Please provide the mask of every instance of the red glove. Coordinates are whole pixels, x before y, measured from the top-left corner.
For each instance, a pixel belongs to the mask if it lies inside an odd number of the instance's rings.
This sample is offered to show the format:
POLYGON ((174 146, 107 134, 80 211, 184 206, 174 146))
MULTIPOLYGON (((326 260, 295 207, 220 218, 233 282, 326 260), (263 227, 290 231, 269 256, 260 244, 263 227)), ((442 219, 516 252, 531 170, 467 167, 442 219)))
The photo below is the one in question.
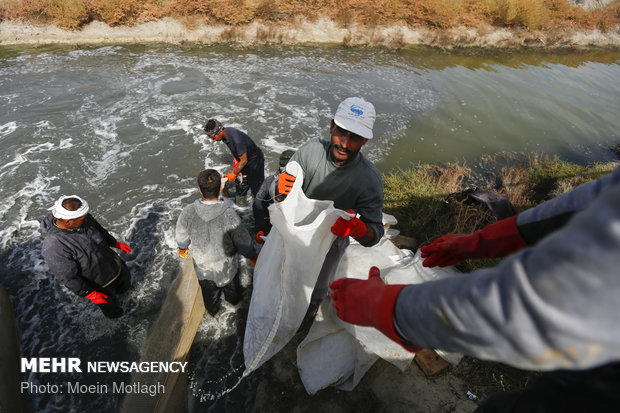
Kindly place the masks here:
POLYGON ((265 236, 264 231, 258 231, 255 235, 254 240, 259 244, 264 244, 265 240, 262 238, 260 238, 265 236))
POLYGON ((108 303, 108 295, 105 294, 94 290, 87 295, 84 297, 90 300, 95 304, 104 304, 108 303))
POLYGON ((429 267, 439 266, 443 267, 456 264, 468 258, 490 258, 501 257, 517 251, 527 246, 518 229, 516 223, 517 215, 489 225, 472 234, 450 234, 439 238, 429 245, 421 248, 421 256, 425 259, 422 266, 429 267))
POLYGON ((236 174, 232 172, 230 173, 225 175, 229 182, 230 181, 234 181, 236 178, 238 174, 236 174))
POLYGON ((128 244, 118 242, 113 246, 116 248, 120 249, 126 253, 129 254, 131 251, 131 249, 128 244))
POLYGON ((287 173, 286 170, 280 174, 278 181, 277 188, 277 195, 288 195, 293 187, 296 177, 287 173))
POLYGON ((404 344, 395 332, 393 321, 393 314, 396 301, 399 294, 406 285, 387 285, 381 280, 379 267, 370 267, 368 280, 341 278, 330 283, 332 303, 339 318, 349 323, 362 326, 372 326, 394 341, 400 344, 408 350, 417 353, 421 348, 408 344, 404 344))
MULTIPOLYGON (((365 224, 361 220, 354 216, 354 217, 348 220, 341 217, 335 223, 331 228, 331 232, 336 235, 340 237, 345 237, 350 236, 356 239, 363 237, 366 233, 367 229, 365 224)), ((354 210, 347 210, 348 213, 355 214, 354 210)))

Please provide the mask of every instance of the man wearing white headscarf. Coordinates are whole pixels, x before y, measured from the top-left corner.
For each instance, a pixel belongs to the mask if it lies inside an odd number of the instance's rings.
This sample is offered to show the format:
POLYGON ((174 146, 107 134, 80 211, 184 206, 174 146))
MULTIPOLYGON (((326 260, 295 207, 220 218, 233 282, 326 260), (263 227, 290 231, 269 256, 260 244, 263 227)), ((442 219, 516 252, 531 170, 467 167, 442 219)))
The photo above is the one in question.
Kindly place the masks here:
POLYGON ((132 251, 127 244, 119 242, 88 213, 89 209, 88 202, 76 195, 59 197, 49 213, 41 222, 41 229, 45 236, 41 252, 51 272, 57 281, 79 296, 87 298, 99 307, 107 318, 116 318, 123 315, 123 310, 116 296, 130 288, 130 273, 122 259, 110 247, 118 248, 128 254, 132 251))

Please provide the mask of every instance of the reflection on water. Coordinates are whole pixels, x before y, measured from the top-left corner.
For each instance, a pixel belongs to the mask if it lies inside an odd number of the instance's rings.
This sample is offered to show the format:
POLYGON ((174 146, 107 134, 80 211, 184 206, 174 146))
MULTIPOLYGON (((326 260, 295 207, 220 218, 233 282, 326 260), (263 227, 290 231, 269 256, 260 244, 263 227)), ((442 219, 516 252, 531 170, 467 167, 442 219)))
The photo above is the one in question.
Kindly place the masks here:
MULTIPOLYGON (((213 144, 201 130, 206 117, 216 116, 226 124, 248 132, 265 153, 267 174, 275 170, 280 152, 316 137, 327 137, 329 122, 338 103, 347 96, 360 95, 375 103, 378 115, 375 136, 362 150, 383 172, 419 162, 477 161, 484 153, 547 151, 578 162, 612 159, 614 155, 606 149, 618 141, 620 102, 620 51, 587 50, 537 51, 524 52, 467 50, 442 51, 426 48, 405 49, 322 47, 243 47, 153 45, 68 47, 0 47, 0 215, 0 281, 14 297, 23 357, 72 356, 86 361, 136 359, 180 263, 174 239, 174 225, 182 207, 197 198, 196 173, 208 166, 229 173, 233 161, 224 144, 213 144), (127 258, 135 287, 123 298, 129 314, 117 321, 106 320, 92 306, 58 287, 49 277, 41 256, 38 223, 59 195, 74 193, 87 199, 96 218, 120 240, 128 241, 134 250, 127 258)), ((245 380, 219 402, 208 399, 225 392, 236 382, 246 303, 203 321, 190 357, 194 411, 246 410, 252 404, 258 375, 245 380)), ((30 405, 38 412, 84 411, 93 403, 113 411, 120 403, 120 395, 32 395, 30 405)), ((27 379, 40 384, 51 380, 128 381, 128 377, 31 374, 27 379)), ((248 207, 237 208, 247 224, 252 219, 248 207)))

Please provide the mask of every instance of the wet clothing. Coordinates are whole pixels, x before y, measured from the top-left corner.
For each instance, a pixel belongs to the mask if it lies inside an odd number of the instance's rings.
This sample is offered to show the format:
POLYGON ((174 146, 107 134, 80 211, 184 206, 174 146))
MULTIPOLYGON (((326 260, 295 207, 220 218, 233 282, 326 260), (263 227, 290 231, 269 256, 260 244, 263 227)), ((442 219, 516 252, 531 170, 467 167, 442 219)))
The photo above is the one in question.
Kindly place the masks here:
POLYGON ((89 214, 81 227, 75 230, 62 229, 55 225, 53 214, 48 214, 39 225, 44 236, 41 253, 51 272, 59 283, 63 285, 76 294, 83 297, 95 290, 109 295, 108 303, 99 306, 106 316, 122 316, 122 310, 115 295, 125 291, 130 287, 130 276, 129 271, 119 256, 110 248, 116 244, 116 239, 106 230, 89 214))
POLYGON ((376 244, 384 234, 384 228, 382 222, 383 190, 383 181, 380 173, 373 164, 368 161, 360 151, 353 161, 343 166, 338 166, 333 163, 330 149, 331 143, 318 139, 313 139, 301 146, 290 160, 301 164, 304 174, 303 190, 308 198, 320 200, 333 200, 336 208, 344 210, 352 209, 360 215, 360 219, 375 231, 375 238, 369 242, 361 244, 368 247, 376 244))
POLYGON ((620 294, 620 167, 612 173, 522 213, 517 218, 518 229, 528 243, 536 242, 536 248, 527 248, 507 258, 498 267, 480 270, 464 276, 409 286, 402 290, 396 302, 394 314, 395 326, 403 337, 418 346, 459 352, 482 359, 499 361, 519 368, 541 370, 569 369, 580 370, 620 361, 620 318, 617 305, 620 294))
POLYGON ((255 197, 264 179, 264 157, 261 150, 252 140, 248 135, 243 132, 231 127, 225 127, 226 137, 223 141, 228 147, 235 160, 239 161, 242 154, 247 154, 247 163, 241 172, 243 178, 237 193, 239 195, 246 195, 248 188, 255 197))
POLYGON ((121 267, 120 274, 111 284, 105 287, 96 290, 108 295, 107 303, 100 304, 96 304, 106 317, 111 318, 116 318, 122 316, 124 312, 120 302, 117 297, 119 295, 129 289, 131 285, 131 278, 129 270, 124 262, 118 257, 121 267))
POLYGON ((178 218, 176 226, 176 241, 180 250, 191 246, 190 250, 197 276, 199 280, 209 280, 214 282, 217 287, 222 287, 231 282, 236 275, 239 267, 237 252, 248 258, 253 258, 255 254, 252 238, 243 225, 239 216, 222 201, 214 201, 196 200, 195 202, 185 207, 178 218))
POLYGON ((254 199, 253 208, 255 223, 254 228, 256 233, 262 230, 266 236, 270 232, 272 225, 269 217, 268 208, 274 201, 274 194, 270 193, 270 189, 278 179, 280 174, 278 172, 277 174, 268 176, 264 181, 254 199))
POLYGON ((223 293, 225 300, 235 306, 241 299, 243 294, 243 289, 240 282, 239 276, 234 276, 231 282, 222 287, 219 287, 212 281, 204 279, 199 281, 205 307, 211 316, 215 316, 220 308, 221 300, 221 296, 223 293))
POLYGON ((119 256, 110 248, 116 244, 116 239, 96 221, 89 213, 86 220, 80 228, 75 230, 61 229, 54 224, 54 217, 49 213, 40 224, 41 230, 45 235, 41 252, 51 272, 59 282, 77 295, 84 296, 92 291, 104 286, 120 273, 121 268, 119 256))

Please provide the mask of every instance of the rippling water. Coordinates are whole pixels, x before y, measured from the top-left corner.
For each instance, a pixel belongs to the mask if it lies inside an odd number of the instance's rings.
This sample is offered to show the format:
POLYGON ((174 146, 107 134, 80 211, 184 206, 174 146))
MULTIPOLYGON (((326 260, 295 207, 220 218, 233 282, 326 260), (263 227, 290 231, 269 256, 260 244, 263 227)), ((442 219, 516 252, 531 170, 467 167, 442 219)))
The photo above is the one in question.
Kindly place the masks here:
MULTIPOLYGON (((154 45, 131 46, 53 47, 0 47, 0 281, 14 297, 23 357, 79 357, 83 360, 135 360, 179 265, 174 238, 174 225, 182 207, 196 198, 195 175, 206 166, 227 172, 233 162, 225 146, 208 141, 200 128, 207 117, 216 116, 226 124, 248 132, 265 152, 267 173, 275 169, 279 153, 318 136, 326 137, 332 112, 342 99, 356 94, 374 102, 378 113, 374 138, 363 150, 384 172, 416 162, 468 161, 475 164, 483 153, 546 151, 577 162, 613 159, 608 147, 620 141, 620 51, 566 51, 556 54, 461 51, 450 53, 426 49, 391 50, 330 47, 268 47, 242 48, 154 45), (123 299, 129 314, 119 320, 107 320, 92 306, 57 287, 47 274, 47 268, 41 258, 38 222, 59 195, 75 193, 87 198, 95 217, 121 240, 129 242, 135 250, 127 257, 135 288, 123 299)), ((215 320, 207 316, 199 329, 190 386, 194 392, 193 410, 200 411, 213 404, 207 398, 222 389, 218 378, 239 365, 240 327, 235 309, 229 306, 215 320)), ((96 404, 102 411, 115 409, 121 404, 119 395, 64 395, 32 395, 30 402, 36 412, 86 411, 96 404)), ((126 376, 30 374, 28 380, 35 383, 74 381, 91 384, 130 379, 126 376)), ((254 387, 250 379, 242 393, 216 408, 233 411, 250 406, 254 387)), ((247 222, 251 215, 246 207, 238 209, 247 222)), ((250 277, 247 267, 243 274, 246 285, 250 277)))

